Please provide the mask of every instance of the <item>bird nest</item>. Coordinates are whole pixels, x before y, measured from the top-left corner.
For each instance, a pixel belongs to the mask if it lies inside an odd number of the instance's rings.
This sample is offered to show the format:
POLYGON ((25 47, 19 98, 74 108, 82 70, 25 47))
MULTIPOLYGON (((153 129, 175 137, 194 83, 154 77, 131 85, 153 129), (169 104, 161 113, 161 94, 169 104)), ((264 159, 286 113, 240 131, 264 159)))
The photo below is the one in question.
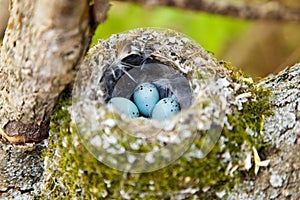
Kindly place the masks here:
POLYGON ((99 41, 97 45, 92 48, 82 63, 74 85, 72 112, 72 120, 75 124, 83 144, 98 160, 109 166, 122 171, 139 172, 144 172, 156 170, 166 166, 184 154, 187 150, 197 152, 199 158, 204 157, 212 148, 218 140, 225 121, 225 115, 227 111, 227 100, 232 98, 233 92, 227 87, 232 83, 225 68, 219 65, 217 61, 205 50, 195 42, 183 35, 172 30, 158 29, 137 29, 124 33, 112 35, 109 39, 99 41), (116 109, 107 103, 112 97, 123 97, 131 100, 135 86, 144 82, 152 82, 158 89, 161 97, 171 97, 177 100, 181 108, 179 113, 166 120, 156 120, 140 118, 132 118, 116 109), (192 145, 196 138, 200 145, 192 145))

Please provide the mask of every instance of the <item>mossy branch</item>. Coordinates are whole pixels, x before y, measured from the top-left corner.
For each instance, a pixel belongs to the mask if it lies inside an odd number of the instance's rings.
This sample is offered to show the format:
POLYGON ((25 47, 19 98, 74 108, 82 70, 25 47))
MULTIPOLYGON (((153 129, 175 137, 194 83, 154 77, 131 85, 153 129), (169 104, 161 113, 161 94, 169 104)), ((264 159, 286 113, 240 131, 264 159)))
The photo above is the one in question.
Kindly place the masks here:
MULTIPOLYGON (((275 196, 280 199, 288 197, 297 199, 300 170, 300 145, 298 128, 300 124, 298 110, 300 88, 295 83, 299 81, 300 64, 288 68, 276 76, 271 76, 255 84, 247 77, 238 72, 232 71, 232 77, 237 84, 245 84, 235 95, 251 92, 254 99, 245 102, 242 110, 234 111, 229 117, 229 123, 233 126, 224 129, 221 135, 219 143, 222 146, 216 146, 207 157, 200 159, 195 158, 189 159, 183 157, 171 165, 158 171, 142 174, 135 174, 119 172, 104 165, 91 156, 78 137, 75 127, 70 127, 70 118, 66 108, 72 104, 70 100, 63 101, 53 117, 52 131, 56 133, 51 136, 49 149, 44 152, 47 159, 44 183, 46 187, 43 198, 56 198, 62 195, 74 198, 101 198, 108 199, 121 197, 126 198, 161 199, 194 198, 205 199, 209 198, 234 199, 269 199, 275 196), (258 174, 254 175, 254 163, 249 171, 241 168, 247 157, 247 145, 256 147, 261 160, 270 159, 269 166, 260 168, 258 174), (297 119, 287 128, 287 122, 293 118, 286 118, 287 110, 297 119), (231 157, 232 166, 225 162, 228 151, 231 157), (290 99, 280 98, 288 94, 290 99), (271 105, 269 100, 271 96, 271 105)), ((194 144, 199 145, 202 140, 195 140, 194 144)))
MULTIPOLYGON (((46 158, 45 184, 48 189, 43 192, 47 198, 55 198, 60 195, 65 195, 74 198, 87 198, 91 195, 95 198, 142 198, 146 199, 169 198, 197 198, 201 199, 214 198, 232 198, 243 199, 272 198, 275 192, 278 198, 283 198, 287 195, 294 197, 297 190, 295 184, 299 178, 299 158, 291 155, 299 155, 299 150, 297 130, 299 123, 297 116, 299 89, 298 85, 300 64, 287 69, 277 76, 270 77, 258 83, 254 83, 251 78, 240 72, 236 72, 228 63, 220 62, 212 68, 215 60, 207 55, 205 51, 200 51, 200 57, 206 57, 211 65, 202 65, 198 63, 194 66, 202 66, 196 74, 191 73, 190 77, 205 79, 209 75, 203 76, 201 69, 208 67, 212 71, 216 70, 218 74, 217 82, 223 80, 227 87, 220 91, 233 91, 233 96, 228 102, 229 112, 226 112, 227 122, 217 143, 207 156, 202 157, 199 151, 205 142, 205 131, 197 131, 197 135, 189 150, 174 163, 157 171, 138 174, 127 172, 120 172, 106 166, 90 156, 90 146, 89 142, 109 131, 110 136, 115 136, 120 129, 112 127, 107 127, 106 131, 100 127, 92 133, 86 125, 84 128, 86 132, 82 132, 80 124, 76 124, 78 129, 70 125, 70 120, 65 104, 58 111, 53 122, 53 132, 57 133, 51 139, 50 148, 55 152, 47 150, 45 154, 46 158), (291 169, 282 168, 278 160, 286 160, 285 164, 295 166, 291 169), (280 113, 286 113, 287 108, 292 118, 279 117, 280 113), (277 128, 274 135, 274 125, 281 122, 285 122, 277 128), (57 180, 50 177, 62 177, 57 180), (293 152, 290 156, 286 155, 289 152, 293 152), (283 179, 288 176, 292 179, 283 179), (278 91, 284 91, 283 95, 278 91), (58 162, 50 162, 54 159, 58 162), (63 189, 57 187, 63 185, 63 189), (287 94, 290 98, 285 98, 287 94), (287 189, 286 185, 291 185, 287 189)), ((101 102, 97 95, 102 93, 93 93, 94 89, 99 83, 99 79, 105 66, 95 62, 99 57, 103 58, 102 62, 113 62, 118 56, 114 48, 116 43, 124 38, 131 38, 136 46, 136 51, 144 41, 155 46, 164 58, 168 61, 172 60, 168 53, 175 56, 177 51, 182 52, 198 49, 190 43, 185 51, 181 51, 182 46, 176 46, 182 42, 176 33, 166 30, 161 36, 159 31, 145 29, 130 32, 125 36, 121 34, 112 36, 110 41, 102 41, 91 50, 82 66, 84 70, 79 77, 83 78, 75 88, 86 88, 91 96, 78 102, 80 106, 82 102, 86 103, 84 107, 77 107, 73 105, 72 110, 80 109, 87 110, 90 99, 93 103, 97 98, 101 102), (159 51, 160 44, 164 44, 165 51, 159 51), (91 73, 94 69, 98 73, 91 73), (144 39, 149 37, 149 41, 144 39), (172 41, 171 45, 167 42, 172 41)), ((101 115, 100 122, 112 119, 126 127, 130 124, 132 128, 137 122, 127 119, 115 117, 105 109, 106 105, 98 106, 101 115)), ((196 113, 204 107, 193 107, 189 113, 196 118, 196 113)), ((172 129, 172 135, 182 125, 172 129)), ((195 131, 194 122, 188 126, 195 131)), ((100 155, 101 158, 106 157, 105 153, 100 155)), ((98 156, 93 150, 92 155, 98 156)), ((186 66, 193 68, 194 64, 186 66)), ((123 138, 118 138, 121 144, 123 138)), ((186 60, 183 52, 182 59, 186 60)), ((117 161, 120 165, 124 161, 117 161)), ((182 62, 182 68, 186 67, 182 62)), ((211 98, 211 102, 216 100, 211 98)), ((121 157, 126 160, 126 156, 121 157)), ((141 151, 145 150, 146 146, 141 151)))

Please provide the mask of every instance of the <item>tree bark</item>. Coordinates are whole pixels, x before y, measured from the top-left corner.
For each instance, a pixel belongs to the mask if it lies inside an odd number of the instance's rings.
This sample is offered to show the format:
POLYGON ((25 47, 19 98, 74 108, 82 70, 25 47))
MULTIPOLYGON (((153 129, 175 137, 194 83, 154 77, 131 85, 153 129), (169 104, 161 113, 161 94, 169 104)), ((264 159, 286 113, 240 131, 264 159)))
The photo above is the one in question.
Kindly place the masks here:
POLYGON ((36 144, 16 145, 18 146, 0 144, 0 199, 6 197, 15 198, 19 196, 25 199, 31 199, 34 195, 38 195, 43 190, 41 183, 42 183, 43 167, 43 160, 41 160, 42 152, 44 148, 44 144, 36 144))
POLYGON ((277 75, 271 75, 258 83, 260 86, 271 89, 272 97, 272 104, 274 115, 267 118, 264 127, 264 142, 270 144, 270 149, 265 156, 270 160, 270 165, 257 176, 255 180, 249 180, 245 181, 235 188, 227 199, 287 199, 298 200, 300 197, 300 83, 300 64, 296 64, 294 67, 288 67, 277 75))
POLYGON ((0 63, 0 175, 0 197, 16 197, 18 193, 25 199, 29 198, 33 192, 36 196, 41 190, 39 186, 43 169, 42 151, 44 144, 43 140, 48 137, 49 127, 49 120, 60 93, 73 81, 76 71, 76 67, 86 52, 96 25, 105 19, 109 1, 104 0, 96 1, 102 3, 101 14, 97 18, 93 19, 93 11, 88 0, 78 0, 74 1, 64 0, 45 1, 41 0, 26 1, 14 0, 10 1, 9 10, 10 15, 4 39, 1 46, 0 63))
POLYGON ((0 103, 1 107, 0 112, 0 132, 3 138, 12 143, 39 142, 48 137, 48 130, 49 118, 58 97, 61 92, 73 79, 76 71, 75 67, 85 53, 89 43, 91 32, 88 1, 69 1, 65 0, 49 1, 38 0, 27 2, 17 0, 10 3, 10 16, 6 32, 1 50, 1 59, 0 78, 1 84, 0 103))

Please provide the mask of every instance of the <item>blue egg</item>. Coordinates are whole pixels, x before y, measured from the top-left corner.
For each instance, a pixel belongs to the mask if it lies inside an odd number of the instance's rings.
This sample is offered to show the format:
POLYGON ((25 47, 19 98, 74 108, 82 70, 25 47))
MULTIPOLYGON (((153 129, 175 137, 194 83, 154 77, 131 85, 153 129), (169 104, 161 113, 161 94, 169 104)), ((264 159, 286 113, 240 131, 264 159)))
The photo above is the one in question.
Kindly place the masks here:
POLYGON ((156 104, 151 114, 152 119, 160 120, 164 120, 169 118, 175 115, 180 111, 180 107, 179 103, 175 100, 171 98, 163 98, 156 104))
POLYGON ((139 112, 137 107, 133 102, 128 99, 121 97, 113 97, 115 98, 111 98, 108 103, 112 104, 113 106, 114 107, 122 113, 126 114, 131 117, 135 118, 139 117, 139 112))
POLYGON ((136 87, 134 91, 133 98, 134 102, 138 108, 141 114, 142 114, 147 117, 151 115, 150 114, 155 105, 159 100, 159 93, 157 89, 153 84, 146 82, 141 84, 140 84, 136 87))

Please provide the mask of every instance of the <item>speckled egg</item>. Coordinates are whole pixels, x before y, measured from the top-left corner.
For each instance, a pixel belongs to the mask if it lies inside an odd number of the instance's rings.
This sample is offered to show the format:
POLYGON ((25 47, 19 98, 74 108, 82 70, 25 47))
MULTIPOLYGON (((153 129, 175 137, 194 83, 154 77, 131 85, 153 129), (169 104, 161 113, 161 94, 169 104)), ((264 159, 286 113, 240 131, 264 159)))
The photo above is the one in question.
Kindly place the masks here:
POLYGON ((112 104, 114 107, 122 113, 126 114, 131 117, 135 118, 139 117, 139 112, 137 106, 131 101, 130 100, 123 97, 113 97, 115 98, 111 98, 108 103, 112 104))
POLYGON ((173 116, 179 112, 180 111, 180 107, 179 103, 175 100, 171 98, 163 98, 157 103, 153 109, 152 113, 151 114, 152 119, 160 120, 164 120, 169 118, 173 116))
POLYGON ((141 114, 142 114, 147 117, 151 115, 150 114, 152 111, 155 105, 159 100, 159 93, 156 87, 152 84, 148 82, 147 82, 139 84, 136 88, 135 88, 133 96, 134 102, 139 110, 141 114))

